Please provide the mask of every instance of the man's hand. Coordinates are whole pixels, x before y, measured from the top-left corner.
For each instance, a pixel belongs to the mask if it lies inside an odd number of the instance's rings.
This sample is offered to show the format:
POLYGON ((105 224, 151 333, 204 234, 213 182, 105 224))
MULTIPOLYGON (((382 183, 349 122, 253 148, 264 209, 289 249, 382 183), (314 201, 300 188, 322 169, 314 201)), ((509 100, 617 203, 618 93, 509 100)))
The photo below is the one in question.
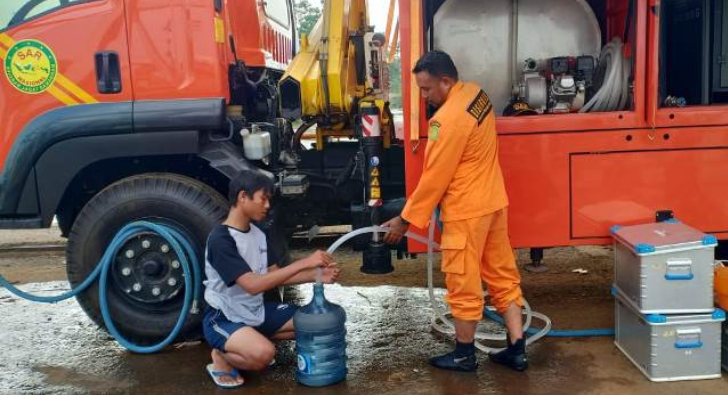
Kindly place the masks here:
POLYGON ((337 266, 337 262, 334 262, 328 266, 322 269, 321 277, 321 281, 326 284, 331 284, 336 282, 340 274, 340 270, 337 266))
POLYGON ((333 257, 329 254, 323 251, 318 250, 306 258, 301 261, 304 269, 311 269, 321 267, 327 267, 333 263, 333 257))
POLYGON ((384 241, 389 244, 398 244, 407 232, 409 228, 409 224, 405 224, 400 216, 398 216, 381 225, 384 227, 388 227, 390 228, 384 238, 384 241))

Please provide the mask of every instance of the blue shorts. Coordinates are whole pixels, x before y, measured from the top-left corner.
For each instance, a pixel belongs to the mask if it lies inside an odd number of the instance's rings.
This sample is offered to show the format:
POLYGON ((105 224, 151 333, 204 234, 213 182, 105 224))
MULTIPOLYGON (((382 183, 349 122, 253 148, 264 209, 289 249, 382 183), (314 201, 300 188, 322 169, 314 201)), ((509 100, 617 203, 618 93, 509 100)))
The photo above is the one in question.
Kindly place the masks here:
MULTIPOLYGON (((225 352, 224 346, 227 341, 234 332, 249 325, 242 323, 231 322, 221 311, 208 306, 203 319, 203 332, 205 339, 210 346, 219 350, 225 352)), ((260 325, 252 328, 256 330, 263 335, 270 338, 292 318, 299 307, 290 304, 271 302, 264 302, 265 318, 264 322, 260 325)))

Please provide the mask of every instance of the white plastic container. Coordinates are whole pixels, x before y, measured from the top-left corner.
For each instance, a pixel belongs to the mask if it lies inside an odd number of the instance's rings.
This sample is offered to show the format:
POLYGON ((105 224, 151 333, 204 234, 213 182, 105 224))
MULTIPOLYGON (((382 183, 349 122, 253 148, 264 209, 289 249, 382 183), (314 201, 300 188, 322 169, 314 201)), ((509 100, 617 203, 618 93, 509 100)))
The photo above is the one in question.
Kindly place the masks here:
POLYGON ((271 154, 272 150, 271 138, 269 132, 261 131, 258 127, 254 126, 252 132, 246 128, 242 129, 240 133, 243 139, 244 155, 248 160, 261 160, 267 157, 271 154))

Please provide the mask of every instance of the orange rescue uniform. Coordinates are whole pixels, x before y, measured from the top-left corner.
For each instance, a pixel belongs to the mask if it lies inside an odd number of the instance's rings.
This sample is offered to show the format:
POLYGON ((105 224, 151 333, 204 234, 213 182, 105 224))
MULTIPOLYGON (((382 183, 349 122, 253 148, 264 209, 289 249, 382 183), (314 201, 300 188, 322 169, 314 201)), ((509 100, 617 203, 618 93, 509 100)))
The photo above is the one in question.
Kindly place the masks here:
POLYGON ((513 303, 523 306, 519 275, 507 231, 507 212, 508 200, 498 159, 498 148, 493 109, 489 99, 479 86, 469 83, 458 82, 450 91, 445 102, 429 122, 429 134, 423 173, 416 189, 409 199, 402 213, 403 218, 418 228, 425 228, 436 206, 441 205, 441 218, 444 227, 441 241, 442 259, 442 271, 446 273, 447 299, 455 318, 467 321, 476 321, 482 318, 484 304, 481 279, 486 283, 495 307, 502 313, 513 303))

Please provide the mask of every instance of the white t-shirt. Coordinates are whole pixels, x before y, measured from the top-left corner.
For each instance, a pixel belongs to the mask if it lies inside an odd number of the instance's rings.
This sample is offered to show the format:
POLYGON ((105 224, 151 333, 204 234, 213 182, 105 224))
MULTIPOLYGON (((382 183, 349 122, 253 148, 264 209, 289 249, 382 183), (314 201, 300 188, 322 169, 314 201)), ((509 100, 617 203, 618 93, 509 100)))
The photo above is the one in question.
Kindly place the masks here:
POLYGON ((212 307, 219 310, 231 321, 245 324, 251 326, 257 326, 263 323, 265 318, 263 294, 251 295, 235 282, 239 277, 250 272, 262 275, 268 273, 269 257, 271 265, 277 263, 277 259, 268 248, 266 235, 258 228, 252 224, 247 232, 224 225, 220 225, 214 228, 208 237, 205 255, 205 271, 207 279, 204 283, 206 288, 204 296, 207 303, 212 307))

